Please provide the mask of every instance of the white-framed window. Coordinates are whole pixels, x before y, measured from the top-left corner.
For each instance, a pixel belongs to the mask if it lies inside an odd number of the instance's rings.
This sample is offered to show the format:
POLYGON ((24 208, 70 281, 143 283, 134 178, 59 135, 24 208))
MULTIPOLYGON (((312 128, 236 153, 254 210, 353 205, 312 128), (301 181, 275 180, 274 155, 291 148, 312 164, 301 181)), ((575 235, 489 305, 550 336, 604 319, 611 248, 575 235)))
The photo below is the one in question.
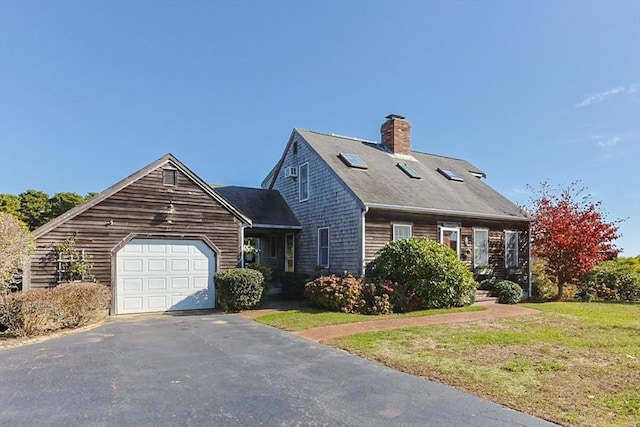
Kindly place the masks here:
POLYGON ((446 227, 444 226, 440 228, 440 243, 454 250, 459 258, 460 254, 460 231, 459 227, 446 227))
POLYGON ((483 266, 489 265, 489 234, 487 229, 474 229, 473 232, 474 267, 483 266))
POLYGON ((309 163, 304 163, 299 166, 299 200, 300 202, 308 200, 309 196, 309 163))
POLYGON ((318 228, 318 235, 317 242, 318 248, 317 265, 324 268, 329 268, 329 227, 318 228))
POLYGON ((514 231, 505 231, 505 268, 511 268, 518 267, 518 232, 514 231))
POLYGON ((412 237, 412 225, 410 224, 393 224, 393 240, 406 239, 412 237))

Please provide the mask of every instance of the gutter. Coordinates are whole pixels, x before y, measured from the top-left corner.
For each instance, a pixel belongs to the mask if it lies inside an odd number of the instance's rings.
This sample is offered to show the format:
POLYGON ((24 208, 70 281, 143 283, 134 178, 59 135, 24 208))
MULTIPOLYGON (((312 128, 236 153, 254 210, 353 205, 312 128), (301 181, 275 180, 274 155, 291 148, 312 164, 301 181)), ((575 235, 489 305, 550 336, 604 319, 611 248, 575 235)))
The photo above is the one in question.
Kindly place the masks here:
POLYGON ((472 218, 483 219, 508 220, 511 221, 525 222, 529 223, 531 219, 524 217, 516 217, 508 215, 493 214, 474 212, 456 211, 432 208, 415 207, 407 206, 393 205, 373 203, 367 203, 366 206, 368 210, 370 208, 375 209, 388 210, 409 213, 418 213, 420 214, 425 213, 472 218))

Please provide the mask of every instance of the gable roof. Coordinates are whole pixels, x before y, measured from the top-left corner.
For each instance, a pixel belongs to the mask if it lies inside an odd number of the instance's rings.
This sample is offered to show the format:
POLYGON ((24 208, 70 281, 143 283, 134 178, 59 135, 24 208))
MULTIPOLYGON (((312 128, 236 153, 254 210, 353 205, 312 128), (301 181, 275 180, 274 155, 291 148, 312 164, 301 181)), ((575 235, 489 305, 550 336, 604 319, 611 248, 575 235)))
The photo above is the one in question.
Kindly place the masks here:
POLYGON ((366 207, 380 209, 422 213, 445 214, 480 218, 525 221, 529 221, 528 217, 519 207, 486 184, 479 178, 485 176, 484 172, 465 160, 412 151, 407 155, 391 154, 378 143, 306 130, 294 129, 294 132, 304 139, 366 207), (339 157, 340 153, 356 154, 366 165, 366 169, 350 167, 339 157), (405 163, 419 175, 420 179, 412 178, 397 165, 405 163), (443 175, 442 170, 453 171, 461 180, 451 180, 443 175))
POLYGON ((278 190, 234 186, 222 186, 214 185, 214 189, 238 209, 252 219, 253 222, 252 227, 271 228, 302 229, 301 225, 278 190))
POLYGON ((101 192, 85 202, 77 206, 36 229, 33 233, 36 238, 43 235, 82 213, 135 182, 153 171, 168 164, 181 172, 188 177, 207 194, 212 198, 221 204, 242 222, 250 225, 253 221, 226 200, 174 156, 170 152, 164 156, 130 175, 112 186, 101 192))

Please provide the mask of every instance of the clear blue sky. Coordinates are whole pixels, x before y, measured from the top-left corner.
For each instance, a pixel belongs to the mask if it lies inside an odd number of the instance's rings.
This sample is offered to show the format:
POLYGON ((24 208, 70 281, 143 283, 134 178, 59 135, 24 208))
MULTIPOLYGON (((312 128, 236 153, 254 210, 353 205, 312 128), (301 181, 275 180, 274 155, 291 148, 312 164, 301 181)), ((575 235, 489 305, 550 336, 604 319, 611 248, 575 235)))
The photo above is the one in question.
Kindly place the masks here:
POLYGON ((379 140, 379 127, 388 113, 399 113, 411 120, 414 150, 467 159, 487 173, 487 183, 520 204, 532 197, 525 185, 538 186, 543 179, 561 187, 580 179, 608 213, 608 219, 629 218, 620 226, 624 237, 617 242, 627 256, 640 255, 640 1, 477 1, 473 2, 385 1, 36 1, 0 1, 0 193, 17 194, 32 187, 50 193, 100 191, 170 151, 208 182, 257 186, 279 158, 293 127, 379 140))

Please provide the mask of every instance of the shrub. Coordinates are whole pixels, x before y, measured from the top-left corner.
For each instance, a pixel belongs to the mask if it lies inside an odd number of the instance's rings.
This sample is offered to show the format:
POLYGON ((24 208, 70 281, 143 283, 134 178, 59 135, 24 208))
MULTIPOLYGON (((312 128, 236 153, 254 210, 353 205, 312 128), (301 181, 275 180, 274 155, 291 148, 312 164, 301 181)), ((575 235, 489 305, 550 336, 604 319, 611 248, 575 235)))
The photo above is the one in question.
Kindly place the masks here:
POLYGON ((58 286, 52 289, 43 289, 24 292, 19 292, 8 295, 0 302, 0 321, 11 333, 21 336, 31 336, 62 329, 80 327, 101 319, 106 316, 110 304, 111 296, 110 290, 106 286, 96 283, 77 283, 77 282, 58 286))
POLYGON ((215 273, 214 277, 216 293, 218 303, 225 312, 236 312, 240 310, 253 308, 258 304, 262 296, 264 277, 259 271, 250 269, 234 268, 230 269, 221 270, 215 273))
POLYGON ((17 276, 19 276, 23 265, 35 248, 35 241, 33 236, 29 231, 26 225, 8 213, 0 212, 0 297, 16 289, 15 284, 17 276))
POLYGON ((595 266, 590 273, 586 276, 581 285, 578 294, 582 299, 596 299, 616 301, 616 300, 627 301, 640 301, 640 273, 638 273, 635 258, 622 258, 603 262, 595 266))
POLYGON ((504 304, 516 304, 522 301, 524 297, 524 293, 522 287, 517 283, 507 280, 503 280, 499 281, 493 286, 492 295, 498 298, 498 302, 504 304))
POLYGON ((306 284, 305 289, 305 295, 311 304, 317 307, 337 311, 348 313, 357 312, 363 285, 361 279, 356 278, 348 272, 341 276, 335 275, 321 276, 306 284))
MULTIPOLYGON (((533 300, 541 302, 553 300, 558 293, 558 286, 557 288, 556 278, 549 274, 547 271, 545 262, 541 260, 537 260, 532 263, 531 274, 532 296, 533 300)), ((571 294, 571 290, 566 290, 566 284, 564 294, 567 295, 571 294)))
POLYGON ((386 284, 382 283, 363 283, 357 310, 359 313, 369 315, 389 314, 393 312, 393 309, 390 297, 394 292, 394 289, 386 284))
POLYGON ((500 281, 500 280, 494 277, 491 277, 480 281, 477 289, 482 290, 488 291, 492 291, 496 283, 500 281))
POLYGON ((464 263, 458 260, 454 251, 430 239, 415 237, 388 242, 378 253, 371 266, 373 275, 380 280, 388 280, 407 285, 408 291, 415 294, 420 303, 420 308, 433 308, 450 307, 467 305, 472 303, 477 285, 472 274, 464 263))
POLYGON ((258 271, 263 274, 264 279, 263 284, 263 288, 262 299, 266 296, 272 285, 273 279, 273 269, 269 267, 257 263, 247 264, 247 268, 258 271))
POLYGON ((304 298, 305 286, 309 278, 309 275, 301 273, 286 272, 282 274, 281 282, 282 288, 282 298, 289 300, 300 300, 304 298))

